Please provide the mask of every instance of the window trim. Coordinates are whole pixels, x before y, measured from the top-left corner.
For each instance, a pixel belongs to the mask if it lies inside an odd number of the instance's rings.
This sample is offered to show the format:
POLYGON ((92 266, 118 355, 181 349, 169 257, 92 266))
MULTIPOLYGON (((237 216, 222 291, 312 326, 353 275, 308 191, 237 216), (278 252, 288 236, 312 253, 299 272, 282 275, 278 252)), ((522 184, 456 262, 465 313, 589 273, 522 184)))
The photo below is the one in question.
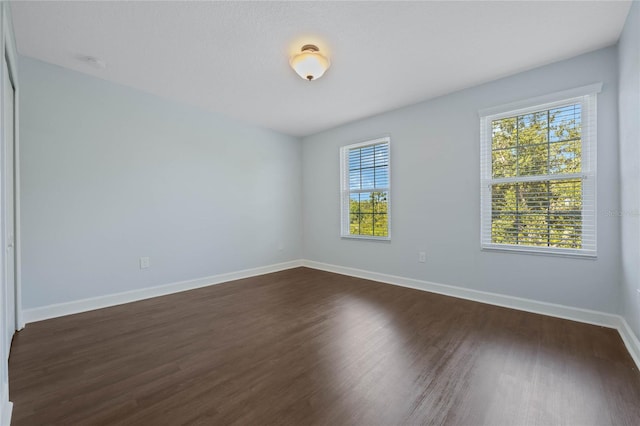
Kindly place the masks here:
POLYGON ((593 259, 597 258, 597 104, 597 94, 601 91, 602 83, 597 83, 500 106, 479 110, 480 124, 480 181, 481 185, 480 198, 480 240, 481 250, 567 257, 589 258, 593 259), (581 103, 582 108, 581 127, 588 130, 582 133, 582 171, 576 174, 544 175, 547 179, 557 175, 560 179, 580 177, 583 182, 583 200, 588 197, 593 199, 593 214, 585 219, 588 225, 593 228, 593 243, 586 248, 577 249, 493 243, 491 226, 492 208, 491 188, 492 184, 510 181, 540 180, 540 175, 532 177, 526 176, 519 178, 492 178, 492 121, 577 103, 581 103))
POLYGON ((391 199, 391 139, 389 135, 377 138, 339 147, 340 149, 340 237, 344 239, 349 239, 373 241, 391 241, 391 220, 392 216, 391 199), (350 150, 374 145, 378 145, 386 143, 388 148, 388 175, 387 200, 387 236, 361 235, 349 234, 349 203, 350 195, 348 161, 348 154, 350 150))

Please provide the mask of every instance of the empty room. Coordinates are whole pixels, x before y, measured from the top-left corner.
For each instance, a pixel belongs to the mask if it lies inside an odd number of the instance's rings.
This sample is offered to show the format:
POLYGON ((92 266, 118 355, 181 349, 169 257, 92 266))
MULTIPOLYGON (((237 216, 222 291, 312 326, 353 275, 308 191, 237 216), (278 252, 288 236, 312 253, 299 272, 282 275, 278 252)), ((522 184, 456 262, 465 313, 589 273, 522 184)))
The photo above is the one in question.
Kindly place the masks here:
POLYGON ((640 425, 640 1, 462 1, 0 1, 0 242, 0 426, 42 425, 640 425))

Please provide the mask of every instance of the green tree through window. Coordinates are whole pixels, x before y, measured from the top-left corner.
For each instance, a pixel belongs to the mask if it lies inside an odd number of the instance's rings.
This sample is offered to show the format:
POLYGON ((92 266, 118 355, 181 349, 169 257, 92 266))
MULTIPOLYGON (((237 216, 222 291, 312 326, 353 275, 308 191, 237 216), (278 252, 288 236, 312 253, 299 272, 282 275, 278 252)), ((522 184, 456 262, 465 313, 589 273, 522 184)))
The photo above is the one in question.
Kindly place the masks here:
POLYGON ((389 175, 390 163, 389 138, 382 138, 377 140, 341 147, 342 207, 342 235, 389 239, 389 214, 390 182, 389 175))
POLYGON ((568 90, 513 104, 506 108, 498 107, 480 112, 481 144, 481 246, 487 249, 596 257, 596 153, 596 118, 597 112, 596 97, 602 85, 596 84, 568 90))
POLYGON ((571 248, 582 248, 582 179, 546 178, 555 175, 581 173, 581 104, 575 104, 556 108, 492 121, 492 177, 542 177, 538 180, 493 184, 491 189, 492 199, 492 243, 571 248))

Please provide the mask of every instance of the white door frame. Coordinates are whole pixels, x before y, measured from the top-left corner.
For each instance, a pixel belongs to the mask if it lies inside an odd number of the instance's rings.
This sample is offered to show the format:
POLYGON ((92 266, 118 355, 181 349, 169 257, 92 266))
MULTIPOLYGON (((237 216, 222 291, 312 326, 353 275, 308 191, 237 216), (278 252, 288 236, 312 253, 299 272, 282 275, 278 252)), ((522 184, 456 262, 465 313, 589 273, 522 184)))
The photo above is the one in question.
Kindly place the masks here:
MULTIPOLYGON (((0 4, 0 58, 6 58, 8 68, 14 87, 14 202, 15 238, 14 245, 15 289, 14 293, 15 301, 15 327, 21 330, 24 326, 22 311, 21 273, 20 212, 19 129, 15 123, 19 123, 19 85, 17 75, 17 57, 9 3, 3 0, 0 4)), ((1 357, 0 364, 0 426, 10 425, 13 404, 9 401, 8 368, 7 358, 11 348, 5 348, 6 340, 5 335, 8 331, 5 323, 7 318, 3 316, 0 320, 1 328, 0 336, 2 341, 0 352, 1 357)), ((0 290, 6 293, 5 284, 6 276, 1 278, 0 290)), ((4 100, 1 95, 2 102, 0 102, 0 117, 4 117, 4 100)), ((3 164, 0 170, 0 179, 4 183, 4 177, 5 169, 3 164)), ((4 138, 4 131, 0 131, 0 137, 4 138)), ((4 264, 4 256, 1 256, 2 262, 4 264)), ((5 307, 3 305, 2 310, 4 314, 5 307)))
POLYGON ((14 88, 14 120, 13 124, 14 128, 14 213, 15 232, 14 234, 15 278, 15 320, 16 330, 21 330, 25 326, 22 311, 21 264, 21 243, 20 220, 20 196, 19 125, 19 89, 17 67, 17 57, 12 25, 7 5, 5 4, 2 11, 2 55, 6 60, 9 71, 9 76, 14 88))
POLYGON ((2 88, 3 112, 2 116, 3 122, 2 158, 3 174, 3 198, 2 225, 4 248, 3 255, 5 298, 5 345, 8 350, 11 346, 11 342, 17 328, 16 312, 15 257, 15 175, 14 171, 15 161, 14 151, 15 147, 15 139, 13 134, 15 126, 13 115, 15 111, 15 89, 8 66, 8 59, 3 56, 2 67, 2 88))

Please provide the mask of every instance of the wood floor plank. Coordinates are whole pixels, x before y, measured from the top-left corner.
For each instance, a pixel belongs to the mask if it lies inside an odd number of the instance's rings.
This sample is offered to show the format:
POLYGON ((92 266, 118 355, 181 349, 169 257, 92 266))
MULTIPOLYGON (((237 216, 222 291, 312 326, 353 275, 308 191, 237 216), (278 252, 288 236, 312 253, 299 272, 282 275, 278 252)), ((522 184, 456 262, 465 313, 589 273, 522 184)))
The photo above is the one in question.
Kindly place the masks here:
POLYGON ((532 425, 640 425, 640 374, 615 330, 303 268, 286 271, 31 324, 15 336, 10 357, 10 386, 14 425, 177 425, 246 424, 389 425, 393 424, 532 425))

